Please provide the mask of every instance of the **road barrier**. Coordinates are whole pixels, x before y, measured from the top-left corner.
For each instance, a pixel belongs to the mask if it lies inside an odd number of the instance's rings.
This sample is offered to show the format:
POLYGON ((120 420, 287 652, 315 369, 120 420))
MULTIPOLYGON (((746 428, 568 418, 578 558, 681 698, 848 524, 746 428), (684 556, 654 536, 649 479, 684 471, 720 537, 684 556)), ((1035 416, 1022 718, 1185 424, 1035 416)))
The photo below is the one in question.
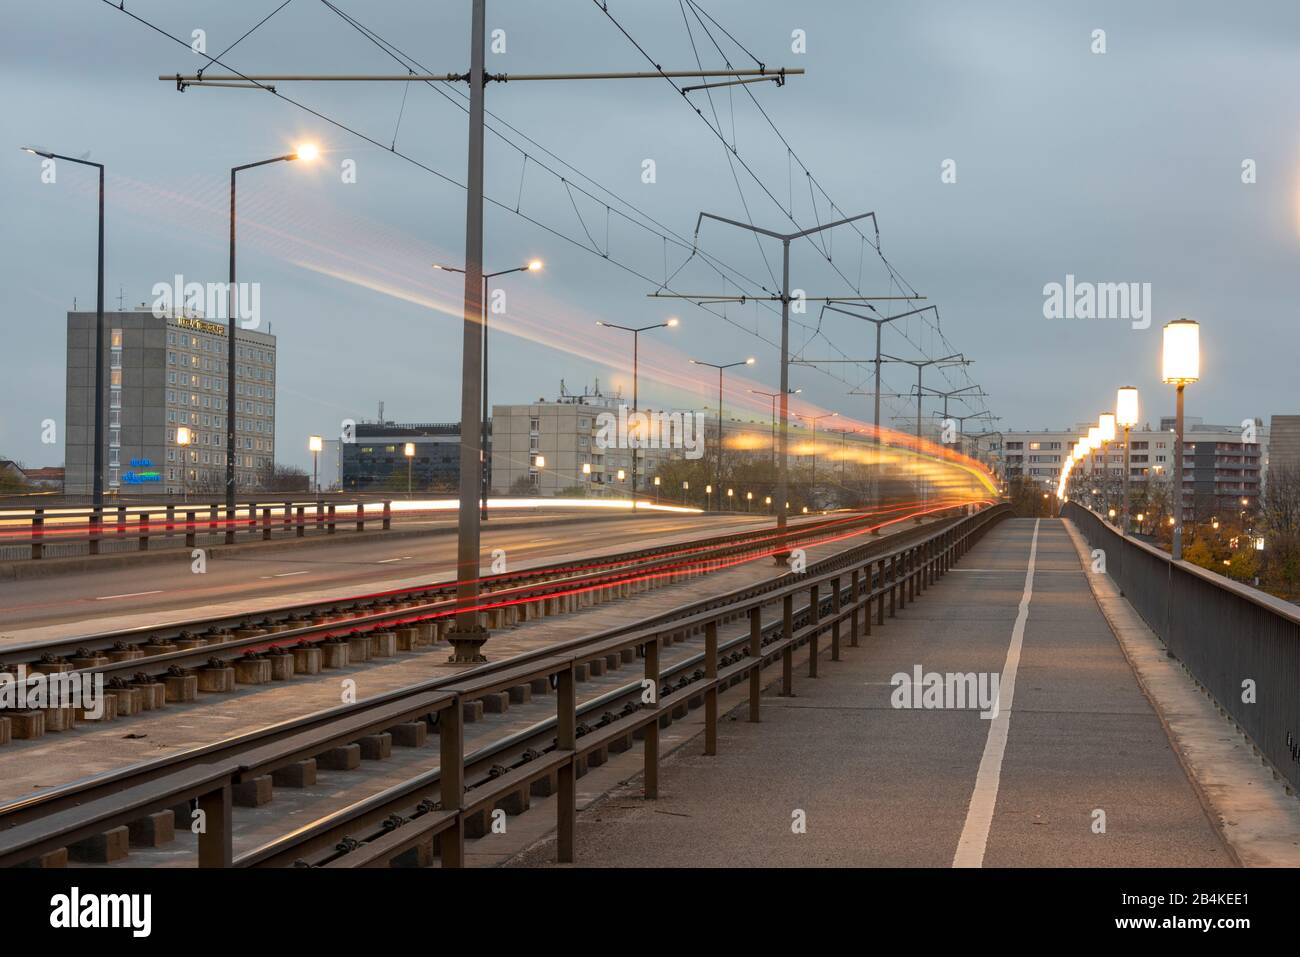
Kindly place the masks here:
POLYGON ((1294 789, 1300 789, 1300 607, 1185 561, 1174 562, 1170 555, 1147 543, 1121 533, 1095 513, 1072 501, 1062 508, 1062 516, 1072 520, 1091 546, 1105 553, 1105 569, 1130 604, 1190 675, 1249 738, 1258 754, 1294 789))
POLYGON ((57 550, 62 556, 133 550, 128 543, 134 539, 136 551, 148 551, 152 542, 173 545, 195 548, 201 538, 231 543, 241 532, 247 540, 270 540, 273 530, 288 536, 303 537, 308 529, 333 535, 337 519, 355 521, 356 531, 364 531, 368 523, 389 531, 392 523, 392 500, 379 499, 331 500, 322 499, 306 501, 241 502, 232 509, 218 504, 178 503, 106 506, 100 510, 38 507, 0 510, 0 560, 45 559, 48 551, 57 550))

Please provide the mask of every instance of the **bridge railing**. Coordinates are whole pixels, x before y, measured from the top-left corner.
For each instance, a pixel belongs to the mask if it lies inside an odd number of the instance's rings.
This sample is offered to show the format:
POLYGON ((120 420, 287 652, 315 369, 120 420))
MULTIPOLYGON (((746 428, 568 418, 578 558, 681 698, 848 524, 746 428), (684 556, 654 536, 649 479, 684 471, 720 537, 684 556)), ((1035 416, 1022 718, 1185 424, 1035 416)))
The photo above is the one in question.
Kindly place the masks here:
POLYGON ((1061 516, 1072 520, 1091 546, 1104 552, 1106 570, 1125 597, 1169 651, 1246 734, 1263 757, 1293 788, 1300 788, 1300 607, 1171 556, 1147 543, 1123 534, 1095 513, 1073 502, 1064 505, 1061 516))
POLYGON ((340 524, 363 532, 367 526, 391 529, 392 500, 349 499, 313 500, 280 500, 241 502, 231 509, 222 504, 198 503, 170 503, 154 505, 109 505, 97 510, 35 507, 0 511, 0 560, 34 560, 80 554, 149 550, 151 544, 180 545, 191 548, 219 539, 225 542, 267 540, 276 537, 304 537, 307 533, 334 534, 340 524))

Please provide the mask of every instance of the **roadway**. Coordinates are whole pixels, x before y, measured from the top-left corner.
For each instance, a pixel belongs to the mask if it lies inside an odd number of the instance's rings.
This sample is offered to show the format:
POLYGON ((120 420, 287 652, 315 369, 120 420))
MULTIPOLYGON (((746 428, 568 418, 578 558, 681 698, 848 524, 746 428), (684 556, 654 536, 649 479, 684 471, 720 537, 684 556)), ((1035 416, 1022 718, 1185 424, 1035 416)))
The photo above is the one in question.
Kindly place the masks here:
MULTIPOLYGON (((194 574, 189 550, 178 550, 174 560, 133 566, 128 558, 95 571, 73 572, 15 582, 0 582, 0 639, 33 640, 99 632, 144 623, 196 617, 197 609, 239 601, 251 614, 260 607, 413 585, 455 580, 455 534, 389 537, 379 535, 350 541, 344 534, 331 541, 306 540, 259 553, 254 548, 210 559, 203 574, 194 574)), ((538 514, 495 518, 483 525, 482 548, 485 558, 495 549, 504 549, 511 571, 562 559, 591 556, 767 526, 772 520, 750 515, 710 515, 645 512, 624 517, 558 516, 550 526, 537 526, 538 514), (527 520, 529 528, 511 527, 527 520)))
MULTIPOLYGON (((762 723, 749 724, 741 710, 720 723, 717 757, 703 757, 698 737, 678 749, 661 768, 659 800, 643 802, 638 779, 617 788, 579 814, 576 857, 588 866, 834 866, 1231 866, 1236 862, 1181 763, 1089 589, 1079 556, 1059 519, 1012 519, 997 525, 948 575, 839 662, 822 660, 819 679, 797 670, 794 698, 779 697, 775 686, 764 695, 762 723), (920 665, 924 672, 997 673, 1000 677, 1000 715, 989 721, 970 708, 902 709, 891 706, 892 676, 920 665), (791 827, 799 811, 805 816, 805 834, 791 827)), ((546 841, 513 862, 537 867, 554 860, 554 845, 546 841)), ((609 768, 626 782, 636 770, 609 768)))

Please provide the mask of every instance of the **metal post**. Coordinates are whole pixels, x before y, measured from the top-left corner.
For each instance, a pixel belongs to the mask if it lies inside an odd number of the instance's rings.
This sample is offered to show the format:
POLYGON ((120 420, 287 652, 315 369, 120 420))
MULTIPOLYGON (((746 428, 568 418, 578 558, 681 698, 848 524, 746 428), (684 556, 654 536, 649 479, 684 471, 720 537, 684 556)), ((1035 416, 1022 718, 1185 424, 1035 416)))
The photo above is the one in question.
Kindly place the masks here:
POLYGON ((788 697, 793 697, 793 647, 791 641, 794 633, 793 622, 793 595, 787 594, 783 599, 782 611, 783 615, 783 636, 785 643, 782 654, 782 689, 781 696, 788 697))
POLYGON ((94 471, 92 502, 96 509, 103 506, 104 388, 104 212, 105 170, 101 164, 98 171, 99 186, 98 195, 99 222, 98 227, 97 306, 96 319, 96 366, 94 412, 95 416, 93 465, 94 471))
POLYGON ((1176 439, 1173 488, 1171 496, 1174 510, 1175 522, 1171 547, 1172 559, 1176 561, 1182 560, 1182 548, 1184 513, 1183 502, 1184 415, 1184 384, 1180 382, 1176 387, 1176 421, 1175 425, 1176 439))
POLYGON ((461 663, 486 661, 481 649, 488 637, 488 631, 480 625, 478 612, 480 551, 479 502, 484 451, 474 437, 478 432, 481 396, 482 346, 481 324, 483 217, 485 0, 472 0, 472 14, 470 63, 465 275, 463 321, 463 339, 457 567, 457 610, 454 624, 447 636, 452 646, 451 662, 461 663))
POLYGON ((1131 426, 1124 426, 1124 442, 1125 446, 1123 464, 1122 490, 1123 502, 1123 519, 1122 530, 1124 535, 1128 535, 1130 531, 1130 448, 1131 442, 1130 438, 1131 426))
MULTIPOLYGON (((232 789, 229 782, 225 782, 221 787, 198 798, 198 810, 202 813, 204 825, 198 836, 198 863, 200 868, 213 867, 229 868, 233 862, 232 821, 232 789)), ((184 826, 189 822, 177 822, 184 826)))
POLYGON ((718 393, 718 422, 717 451, 715 467, 715 481, 714 485, 717 498, 717 508, 721 512, 721 505, 722 493, 721 480, 723 445, 723 370, 719 366, 718 373, 719 382, 718 393))
MULTIPOLYGON (((461 811, 464 806, 464 768, 463 705, 458 696, 449 706, 438 712, 439 746, 440 750, 439 773, 439 801, 444 811, 461 811)), ((440 833, 441 867, 446 868, 458 868, 464 866, 464 818, 458 814, 454 826, 440 833)))
MULTIPOLYGON (((237 296, 235 283, 236 277, 236 169, 232 168, 230 173, 229 210, 228 327, 226 421, 226 505, 228 513, 233 516, 235 508, 236 486, 236 375, 237 364, 236 335, 237 296)), ((225 538, 226 545, 235 542, 236 530, 232 522, 227 528, 225 538)))
MULTIPOLYGON (((778 541, 784 542, 781 537, 787 529, 788 477, 789 352, 790 261, 790 238, 783 238, 782 306, 780 372, 780 422, 778 475, 776 505, 777 531, 778 541)), ((776 564, 786 564, 791 553, 782 546, 773 554, 776 564)), ((788 680, 783 690, 788 696, 791 692, 790 685, 788 680)))
MULTIPOLYGON (((638 384, 639 362, 639 330, 633 330, 634 349, 633 406, 632 414, 634 421, 638 410, 638 384)), ((642 438, 638 431, 637 441, 631 444, 632 507, 635 511, 638 483, 638 459, 639 445, 642 438)))
POLYGON ((488 316, 489 276, 483 275, 482 300, 480 307, 482 330, 482 403, 480 429, 480 452, 481 490, 480 521, 488 521, 488 421, 489 417, 488 396, 488 316))
MULTIPOLYGON (((572 863, 574 859, 574 845, 576 825, 576 790, 577 756, 571 753, 569 759, 559 766, 557 773, 557 863, 572 863)), ((576 679, 574 663, 570 662, 567 668, 560 671, 557 676, 557 727, 556 746, 558 750, 573 752, 576 747, 576 679)))
POLYGON ((749 679, 749 721, 755 723, 760 721, 762 653, 761 647, 762 631, 762 612, 760 606, 755 606, 749 611, 750 631, 750 644, 749 649, 751 664, 749 679))
POLYGON ((644 797, 649 800, 657 799, 658 794, 659 746, 659 720, 657 715, 659 707, 660 657, 660 640, 657 635, 644 646, 644 678, 652 690, 656 718, 645 726, 644 751, 644 797))
POLYGON ((809 591, 809 609, 811 628, 808 641, 809 651, 808 678, 816 678, 818 674, 819 640, 820 604, 819 585, 812 585, 809 591))
POLYGON ((704 755, 709 756, 717 755, 718 690, 716 682, 718 669, 718 641, 717 620, 712 620, 705 624, 705 680, 713 683, 705 692, 705 738, 704 755))

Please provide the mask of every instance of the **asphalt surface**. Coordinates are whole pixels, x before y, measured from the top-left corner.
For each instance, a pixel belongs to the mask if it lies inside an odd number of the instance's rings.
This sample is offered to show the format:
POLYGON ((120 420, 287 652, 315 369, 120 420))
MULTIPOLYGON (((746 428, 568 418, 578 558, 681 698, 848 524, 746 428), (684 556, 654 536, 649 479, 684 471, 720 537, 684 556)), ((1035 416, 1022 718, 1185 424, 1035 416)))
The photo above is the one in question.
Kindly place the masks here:
MULTIPOLYGON (((121 566, 15 582, 0 582, 0 636, 24 637, 20 632, 68 623, 83 625, 79 633, 100 632, 99 622, 137 615, 180 610, 238 600, 243 601, 284 596, 286 601, 305 592, 335 590, 335 597, 417 579, 430 582, 454 580, 456 535, 441 534, 428 537, 374 538, 303 543, 266 553, 222 556, 209 561, 203 574, 194 574, 189 551, 179 549, 173 562, 121 566)), ((632 518, 558 518, 552 527, 510 528, 510 518, 492 520, 482 528, 482 549, 486 559, 494 549, 505 549, 510 569, 544 561, 627 550, 653 544, 765 526, 769 521, 755 516, 683 515, 647 512, 632 518)))
MULTIPOLYGON (((661 770, 659 801, 642 801, 639 778, 579 814, 576 855, 581 866, 1227 866, 1235 864, 1090 592, 1077 554, 1059 520, 1008 520, 991 531, 953 571, 856 649, 845 647, 841 663, 822 657, 818 680, 798 669, 793 699, 766 692, 762 723, 748 724, 742 707, 720 722, 718 756, 704 758, 697 738, 667 758, 661 770), (891 706, 892 676, 920 665, 925 672, 998 673, 1005 749, 997 748, 999 719, 985 720, 976 709, 902 709, 891 706), (1017 661, 1015 637, 1036 526, 1033 572, 1017 661)), ((554 859, 554 845, 545 841, 514 861, 517 865, 548 866, 554 859)))

